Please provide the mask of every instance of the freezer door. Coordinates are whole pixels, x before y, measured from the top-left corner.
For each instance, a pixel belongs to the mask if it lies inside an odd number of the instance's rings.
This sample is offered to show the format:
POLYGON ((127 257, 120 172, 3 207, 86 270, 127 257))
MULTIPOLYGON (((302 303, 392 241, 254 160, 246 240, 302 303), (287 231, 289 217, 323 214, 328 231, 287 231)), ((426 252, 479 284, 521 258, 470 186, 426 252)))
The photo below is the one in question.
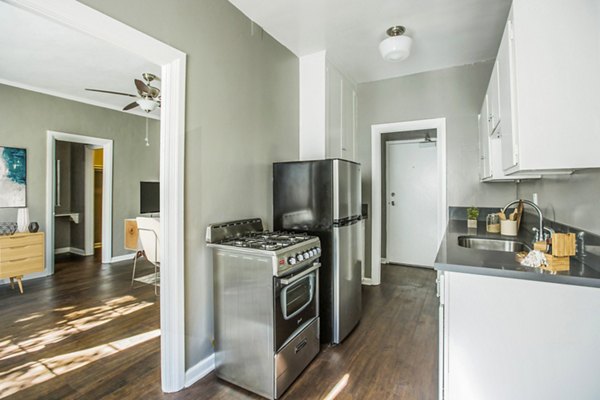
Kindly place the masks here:
POLYGON ((333 192, 334 196, 333 203, 333 216, 334 222, 361 215, 361 181, 360 164, 355 163, 343 160, 335 159, 333 162, 333 192))
POLYGON ((333 185, 332 180, 333 174, 331 160, 312 161, 277 163, 273 163, 273 198, 274 230, 285 230, 319 231, 331 229, 332 219, 332 191, 333 185))
POLYGON ((361 295, 361 263, 360 256, 361 224, 355 220, 344 225, 333 227, 333 250, 334 254, 333 271, 334 278, 333 337, 332 343, 340 343, 352 330, 360 320, 362 308, 361 295))

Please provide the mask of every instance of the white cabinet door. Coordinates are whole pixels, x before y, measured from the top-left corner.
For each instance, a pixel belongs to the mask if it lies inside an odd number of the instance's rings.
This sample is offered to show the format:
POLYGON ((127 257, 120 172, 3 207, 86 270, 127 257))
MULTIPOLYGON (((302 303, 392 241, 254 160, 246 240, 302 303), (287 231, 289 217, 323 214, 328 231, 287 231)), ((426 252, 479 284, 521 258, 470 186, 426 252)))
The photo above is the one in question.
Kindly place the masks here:
POLYGON ((500 120, 499 100, 498 93, 498 63, 497 60, 494 64, 492 73, 487 92, 488 112, 488 134, 492 135, 492 133, 496 128, 500 120))
POLYGON ((328 65, 327 70, 327 151, 326 153, 328 158, 342 158, 342 114, 343 82, 341 74, 334 68, 328 65))
POLYGON ((487 94, 484 99, 479 117, 479 154, 480 164, 479 162, 480 179, 484 180, 491 177, 492 173, 490 166, 490 155, 488 123, 488 111, 487 94))
POLYGON ((443 325, 443 378, 440 382, 444 386, 446 400, 484 399, 489 400, 529 400, 533 399, 556 400, 569 399, 596 400, 600 391, 597 366, 600 359, 600 320, 597 316, 600 308, 600 288, 595 288, 462 273, 444 272, 443 285, 444 320, 443 325))
POLYGON ((342 158, 354 161, 354 140, 355 118, 355 99, 356 93, 352 84, 352 83, 345 79, 342 79, 342 104, 341 113, 342 129, 341 152, 342 158))
POLYGON ((330 158, 341 158, 353 161, 355 160, 355 140, 356 118, 356 88, 354 84, 332 65, 327 65, 327 147, 326 155, 330 158))
POLYGON ((516 100, 514 62, 514 52, 512 28, 512 12, 504 31, 497 57, 498 75, 498 83, 499 110, 501 117, 498 129, 498 135, 501 139, 502 147, 502 166, 504 170, 518 164, 518 156, 517 137, 518 133, 516 121, 516 100))

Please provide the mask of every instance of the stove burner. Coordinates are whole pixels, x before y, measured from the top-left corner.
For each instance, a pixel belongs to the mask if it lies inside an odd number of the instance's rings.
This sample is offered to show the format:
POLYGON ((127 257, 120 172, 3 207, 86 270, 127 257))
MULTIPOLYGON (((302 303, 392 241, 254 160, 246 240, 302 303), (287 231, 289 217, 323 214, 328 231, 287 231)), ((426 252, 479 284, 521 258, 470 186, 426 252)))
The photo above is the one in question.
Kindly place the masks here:
POLYGON ((221 243, 225 245, 258 249, 270 251, 278 250, 311 239, 306 233, 297 233, 281 231, 275 232, 266 232, 250 232, 242 236, 231 239, 227 239, 221 243))

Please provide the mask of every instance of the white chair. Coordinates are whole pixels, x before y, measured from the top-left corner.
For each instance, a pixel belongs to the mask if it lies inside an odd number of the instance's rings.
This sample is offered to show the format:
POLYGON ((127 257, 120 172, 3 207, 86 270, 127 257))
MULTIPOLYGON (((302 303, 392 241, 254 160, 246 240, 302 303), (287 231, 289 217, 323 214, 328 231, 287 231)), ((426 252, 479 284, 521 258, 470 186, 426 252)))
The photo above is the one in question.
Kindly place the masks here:
MULTIPOLYGON (((155 272, 154 276, 155 294, 157 294, 158 278, 158 270, 160 267, 160 242, 161 238, 160 231, 160 222, 158 219, 142 217, 136 218, 138 229, 139 242, 141 245, 141 249, 145 257, 150 263, 154 265, 155 272)), ((132 287, 134 282, 137 259, 137 253, 136 255, 133 268, 132 281, 132 287)))

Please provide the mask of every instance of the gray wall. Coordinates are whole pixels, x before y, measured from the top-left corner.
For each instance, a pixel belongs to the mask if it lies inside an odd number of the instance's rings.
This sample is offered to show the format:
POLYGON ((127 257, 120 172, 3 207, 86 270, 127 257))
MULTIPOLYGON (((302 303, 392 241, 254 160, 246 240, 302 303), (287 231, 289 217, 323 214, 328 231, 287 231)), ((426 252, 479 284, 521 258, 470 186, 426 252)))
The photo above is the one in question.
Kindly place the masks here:
POLYGON ((84 0, 83 2, 131 26, 179 49, 187 54, 185 202, 186 356, 186 366, 191 367, 212 353, 213 323, 212 256, 204 241, 206 227, 209 223, 248 217, 262 217, 271 227, 272 219, 272 162, 298 159, 299 93, 299 67, 297 57, 267 34, 257 29, 252 37, 250 20, 225 0, 182 1, 136 0, 124 2, 119 0, 84 0))
POLYGON ((551 176, 545 177, 540 180, 523 182, 518 185, 519 195, 523 198, 531 199, 533 193, 538 193, 538 201, 546 218, 595 233, 600 235, 600 209, 599 205, 600 193, 600 170, 582 170, 568 176, 551 176))
MULTIPOLYGON (((480 184, 478 173, 478 116, 491 73, 492 61, 476 64, 423 73, 397 78, 360 84, 358 88, 358 161, 362 164, 363 178, 363 196, 364 202, 370 203, 371 193, 371 125, 442 117, 446 117, 447 151, 447 205, 452 206, 500 206, 515 197, 517 191, 514 183, 480 184)), ((367 222, 367 260, 370 261, 370 229, 371 217, 367 222)), ((367 274, 370 274, 370 262, 367 262, 367 274)))
MULTIPOLYGON (((139 215, 139 180, 157 180, 159 176, 159 121, 150 120, 151 147, 144 146, 145 126, 145 118, 125 113, 79 103, 12 87, 0 85, 0 145, 28 148, 27 195, 31 221, 39 221, 41 230, 45 230, 46 130, 77 134, 114 140, 113 217, 113 256, 127 254, 123 247, 124 235, 123 219, 139 215)), ((16 221, 17 209, 0 209, 0 221, 16 221)), ((63 201, 68 197, 63 191, 63 201)))

